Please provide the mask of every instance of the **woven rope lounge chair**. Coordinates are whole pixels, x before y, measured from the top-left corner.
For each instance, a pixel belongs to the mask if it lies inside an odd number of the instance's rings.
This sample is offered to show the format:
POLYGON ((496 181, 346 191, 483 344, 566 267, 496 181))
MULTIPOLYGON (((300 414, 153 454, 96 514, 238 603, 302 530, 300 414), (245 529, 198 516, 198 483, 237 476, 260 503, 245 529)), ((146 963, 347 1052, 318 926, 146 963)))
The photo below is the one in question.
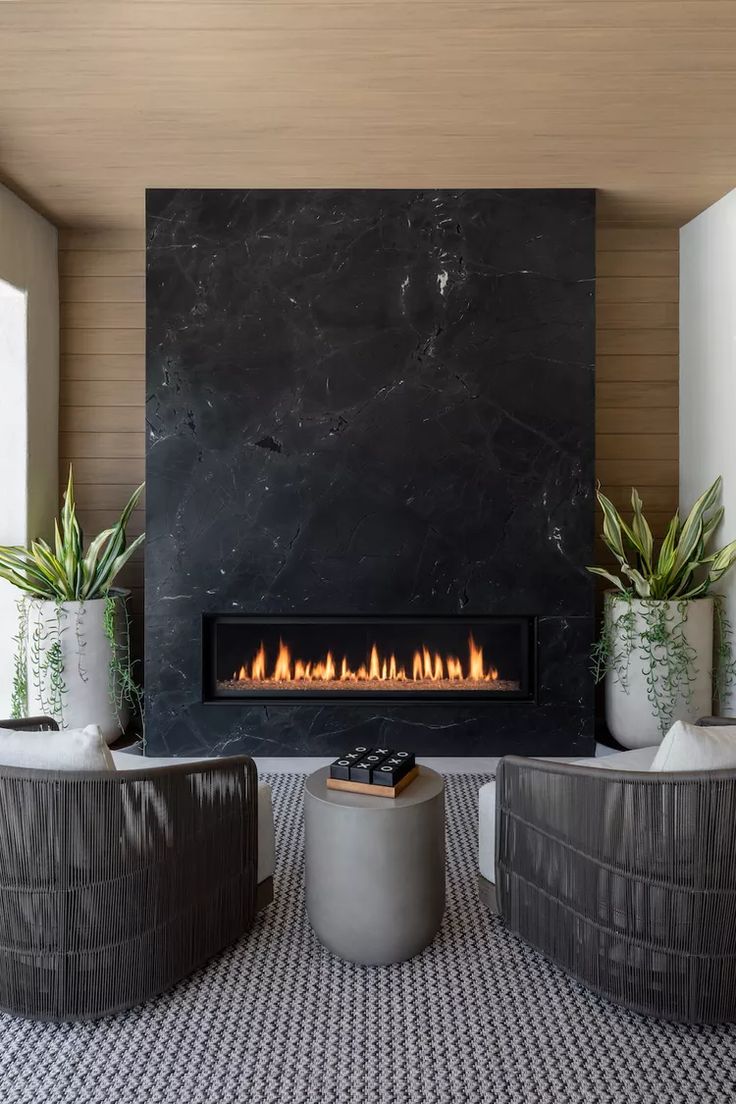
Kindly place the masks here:
MULTIPOLYGON (((17 1016, 54 1021, 93 1019, 131 1007, 173 986, 246 931, 258 910, 272 898, 272 878, 257 885, 257 776, 254 762, 244 756, 151 767, 112 772, 56 772, 0 767, 0 1009, 17 1016)), ((27 722, 0 722, 0 727, 57 728, 53 721, 38 719, 27 722)))
POLYGON ((481 891, 487 903, 494 903, 509 928, 596 993, 635 1011, 664 1019, 700 1024, 736 1021, 736 770, 665 773, 595 767, 511 757, 501 760, 496 778, 495 887, 481 877, 481 891))

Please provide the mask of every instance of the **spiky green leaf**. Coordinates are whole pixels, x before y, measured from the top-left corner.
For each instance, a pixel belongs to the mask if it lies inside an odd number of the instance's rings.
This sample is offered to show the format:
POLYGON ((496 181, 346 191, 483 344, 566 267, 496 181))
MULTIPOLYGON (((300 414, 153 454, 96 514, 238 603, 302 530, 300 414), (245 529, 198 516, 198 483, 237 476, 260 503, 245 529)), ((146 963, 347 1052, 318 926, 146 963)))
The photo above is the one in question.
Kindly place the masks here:
POLYGON ((591 566, 587 567, 587 569, 590 573, 604 578, 610 582, 621 592, 626 593, 626 588, 621 579, 611 573, 605 569, 591 566))
POLYGON ((683 524, 678 543, 674 570, 677 572, 692 559, 698 544, 703 539, 704 515, 715 506, 720 492, 722 481, 720 475, 707 491, 697 499, 683 524))
POLYGON ((633 514, 631 530, 637 541, 637 546, 643 561, 643 567, 651 574, 653 558, 653 536, 650 528, 643 514, 643 503, 636 489, 632 487, 632 504, 633 514))
POLYGON ((703 543, 707 547, 708 542, 722 520, 724 515, 724 506, 719 506, 717 510, 707 519, 704 521, 702 537, 703 543))
POLYGON ((631 567, 627 564, 623 564, 621 570, 626 575, 632 580, 638 597, 643 598, 647 598, 651 596, 651 589, 649 581, 636 569, 631 567))
POLYGON ((145 532, 136 537, 120 556, 118 556, 113 566, 111 577, 114 578, 120 571, 133 554, 142 544, 145 539, 145 532))
POLYGON ((711 564, 709 572, 709 578, 711 582, 717 581, 736 561, 736 541, 734 541, 725 546, 711 558, 711 564))
POLYGON ((610 550, 622 563, 625 559, 622 537, 622 520, 613 503, 598 489, 597 498, 603 512, 603 539, 610 550))
POLYGON ((679 512, 676 512, 670 523, 666 534, 660 549, 653 581, 659 598, 666 594, 670 575, 674 568, 676 556, 676 545, 679 529, 679 512))

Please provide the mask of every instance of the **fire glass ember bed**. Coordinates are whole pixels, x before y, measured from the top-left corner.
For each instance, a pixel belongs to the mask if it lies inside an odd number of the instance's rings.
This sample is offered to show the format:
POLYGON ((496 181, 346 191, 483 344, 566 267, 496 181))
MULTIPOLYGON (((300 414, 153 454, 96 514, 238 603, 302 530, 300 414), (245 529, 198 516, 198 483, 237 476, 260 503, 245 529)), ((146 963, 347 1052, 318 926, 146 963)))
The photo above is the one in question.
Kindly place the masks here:
POLYGON ((534 677, 535 619, 528 617, 449 617, 261 616, 205 616, 203 626, 204 700, 281 699, 330 699, 334 698, 412 700, 479 698, 529 701, 535 697, 534 677))

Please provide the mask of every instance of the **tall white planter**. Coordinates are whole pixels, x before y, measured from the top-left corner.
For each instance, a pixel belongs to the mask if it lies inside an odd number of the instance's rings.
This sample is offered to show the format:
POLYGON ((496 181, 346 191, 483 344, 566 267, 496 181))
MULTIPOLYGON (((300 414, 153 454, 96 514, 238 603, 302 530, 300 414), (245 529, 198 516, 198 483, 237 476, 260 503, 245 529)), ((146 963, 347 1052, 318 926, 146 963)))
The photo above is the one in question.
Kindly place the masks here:
MULTIPOLYGON (((59 603, 34 599, 28 601, 27 644, 28 715, 52 715, 63 728, 80 728, 90 724, 99 725, 108 744, 119 738, 130 718, 127 702, 121 702, 119 681, 112 671, 113 649, 104 625, 105 599, 59 603)), ((118 606, 115 620, 117 661, 125 665, 127 661, 126 594, 117 591, 114 596, 118 606)))
MULTIPOLYGON (((608 591, 605 606, 605 629, 614 659, 605 679, 606 720, 611 733, 623 747, 636 748, 658 744, 663 738, 662 721, 655 711, 650 685, 653 680, 660 688, 667 677, 671 679, 675 706, 672 720, 693 721, 712 712, 713 674, 714 599, 706 597, 679 604, 677 600, 652 602, 640 599, 627 599, 608 591), (676 634, 690 654, 688 692, 683 668, 667 671, 664 663, 665 649, 651 638, 652 616, 646 612, 655 605, 664 612, 668 632, 676 634)), ((681 656, 685 649, 678 647, 681 656)))

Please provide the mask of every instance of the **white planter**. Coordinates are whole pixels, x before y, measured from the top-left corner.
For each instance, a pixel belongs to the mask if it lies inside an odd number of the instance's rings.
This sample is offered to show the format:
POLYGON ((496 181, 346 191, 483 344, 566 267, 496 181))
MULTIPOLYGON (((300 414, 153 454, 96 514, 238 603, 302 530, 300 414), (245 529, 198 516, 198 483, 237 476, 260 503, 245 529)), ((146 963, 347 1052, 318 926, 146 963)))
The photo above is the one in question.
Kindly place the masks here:
POLYGON ((713 683, 714 599, 706 597, 679 604, 676 600, 652 602, 640 599, 628 600, 608 591, 605 606, 606 630, 616 658, 613 669, 605 677, 606 720, 611 733, 622 746, 631 749, 659 744, 664 736, 662 719, 657 715, 648 684, 653 678, 660 687, 665 673, 663 665, 653 661, 664 657, 662 646, 652 642, 648 645, 645 636, 650 630, 651 615, 645 610, 663 612, 669 632, 678 634, 691 653, 689 692, 682 676, 674 678, 674 709, 671 720, 695 721, 698 717, 712 714, 713 683))
MULTIPOLYGON (((52 715, 62 728, 81 728, 89 724, 98 724, 106 741, 111 744, 120 736, 129 720, 130 712, 126 702, 120 703, 119 682, 111 677, 112 647, 104 626, 105 599, 59 603, 34 599, 28 601, 27 667, 29 715, 52 715), (61 672, 61 686, 57 673, 61 672)), ((116 620, 117 658, 124 666, 127 658, 127 638, 124 606, 126 595, 117 591, 114 596, 119 605, 116 620)))

